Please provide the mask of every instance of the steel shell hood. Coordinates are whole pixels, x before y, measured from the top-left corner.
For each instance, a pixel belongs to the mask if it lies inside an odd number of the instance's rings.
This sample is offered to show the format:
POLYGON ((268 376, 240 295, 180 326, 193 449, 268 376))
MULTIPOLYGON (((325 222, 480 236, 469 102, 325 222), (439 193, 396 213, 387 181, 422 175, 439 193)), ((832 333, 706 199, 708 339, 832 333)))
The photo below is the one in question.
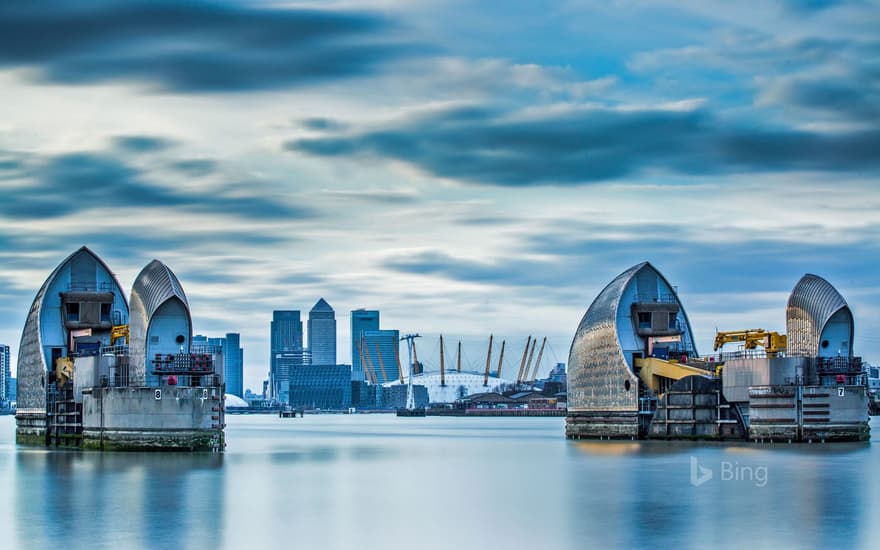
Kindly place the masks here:
POLYGON ((20 342, 17 366, 18 388, 18 410, 40 409, 44 411, 46 402, 45 391, 46 372, 49 368, 44 354, 41 321, 42 312, 47 293, 61 275, 80 255, 87 255, 106 273, 113 285, 113 290, 121 301, 127 312, 128 306, 125 295, 115 275, 101 258, 87 247, 83 246, 71 254, 52 271, 38 291, 28 313, 20 342))
POLYGON ((635 411, 638 407, 638 387, 639 381, 630 364, 632 353, 643 352, 644 346, 636 335, 630 313, 630 302, 638 301, 640 281, 649 281, 656 285, 655 292, 667 294, 679 307, 684 326, 682 338, 684 344, 692 353, 696 353, 690 324, 674 290, 665 278, 649 262, 643 262, 626 270, 610 282, 593 301, 580 322, 572 342, 569 355, 568 393, 569 409, 576 411, 635 411))
POLYGON ((796 284, 789 298, 786 313, 788 347, 787 352, 789 356, 814 357, 820 354, 820 341, 823 333, 834 318, 843 324, 842 330, 849 333, 845 341, 847 345, 846 354, 852 356, 852 343, 854 330, 852 314, 847 303, 841 294, 824 278, 811 274, 806 274, 796 284))
POLYGON ((130 362, 133 376, 145 379, 148 374, 146 368, 147 334, 153 317, 164 304, 174 300, 179 301, 185 312, 188 325, 187 343, 192 339, 192 323, 187 299, 182 286, 176 276, 168 266, 158 260, 153 260, 138 275, 133 285, 130 303, 130 340, 129 344, 130 362))

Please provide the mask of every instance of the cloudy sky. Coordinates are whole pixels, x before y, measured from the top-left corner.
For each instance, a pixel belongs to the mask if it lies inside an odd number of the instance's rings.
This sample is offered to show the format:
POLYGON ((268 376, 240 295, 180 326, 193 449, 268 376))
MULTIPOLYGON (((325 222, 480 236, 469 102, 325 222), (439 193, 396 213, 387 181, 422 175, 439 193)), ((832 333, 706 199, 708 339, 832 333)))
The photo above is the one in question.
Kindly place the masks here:
POLYGON ((16 352, 27 309, 44 278, 65 256, 84 243, 108 261, 125 288, 153 257, 174 268, 189 295, 197 333, 241 332, 246 361, 245 386, 257 389, 268 368, 268 335, 272 309, 309 309, 322 295, 337 310, 339 360, 349 361, 348 311, 360 307, 381 309, 383 327, 424 334, 422 360, 436 366, 439 333, 465 341, 465 365, 479 367, 490 332, 509 344, 505 365, 516 364, 528 334, 549 337, 543 371, 565 359, 576 325, 594 297, 611 278, 635 263, 648 259, 678 287, 703 353, 710 353, 713 331, 760 327, 783 331, 786 295, 806 271, 822 275, 840 289, 856 314, 856 352, 880 363, 880 185, 880 6, 874 1, 591 0, 499 2, 370 0, 355 2, 41 2, 6 0, 0 7, 0 340, 16 352))

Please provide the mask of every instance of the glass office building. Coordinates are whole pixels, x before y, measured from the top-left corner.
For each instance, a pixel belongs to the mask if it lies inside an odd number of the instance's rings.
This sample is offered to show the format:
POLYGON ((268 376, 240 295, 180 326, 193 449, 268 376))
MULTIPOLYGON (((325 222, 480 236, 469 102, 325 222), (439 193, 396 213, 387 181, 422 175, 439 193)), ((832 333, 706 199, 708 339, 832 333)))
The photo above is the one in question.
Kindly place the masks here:
POLYGON ((302 364, 303 360, 303 330, 300 311, 296 310, 274 310, 270 328, 270 366, 269 383, 270 399, 275 399, 282 403, 286 403, 289 389, 289 365, 295 362, 295 356, 299 357, 298 361, 302 364), (278 363, 282 359, 287 363, 283 366, 278 363))
POLYGON ((243 384, 243 355, 244 351, 240 344, 240 333, 227 333, 225 338, 224 355, 224 378, 226 385, 226 392, 239 397, 243 397, 244 393, 243 384))
POLYGON ((360 341, 365 331, 379 331, 379 311, 373 310, 358 309, 351 311, 351 333, 352 380, 365 380, 364 370, 361 361, 358 342, 360 341))
POLYGON ((334 310, 322 297, 309 312, 308 325, 308 348, 311 354, 312 364, 319 365, 336 365, 336 323, 334 310))
POLYGON ((346 409, 351 406, 352 400, 351 367, 347 365, 299 365, 293 367, 290 374, 289 402, 292 407, 306 409, 339 410, 346 409))

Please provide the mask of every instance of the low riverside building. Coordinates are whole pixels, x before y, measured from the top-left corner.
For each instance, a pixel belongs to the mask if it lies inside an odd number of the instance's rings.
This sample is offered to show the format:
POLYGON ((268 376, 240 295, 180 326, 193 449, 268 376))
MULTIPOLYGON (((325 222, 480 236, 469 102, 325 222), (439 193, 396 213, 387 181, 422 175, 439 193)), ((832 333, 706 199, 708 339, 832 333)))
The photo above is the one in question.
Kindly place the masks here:
POLYGON ((165 264, 154 259, 136 278, 129 302, 106 263, 84 246, 64 260, 49 276, 34 298, 23 332, 18 359, 19 397, 16 438, 20 444, 85 447, 99 449, 155 449, 222 450, 224 445, 223 364, 221 350, 192 348, 192 323, 188 302, 179 280, 165 264))
POLYGON ((857 441, 869 439, 867 377, 862 359, 853 355, 853 316, 842 296, 825 279, 807 274, 793 288, 786 311, 788 337, 756 329, 726 333, 730 339, 716 338, 716 349, 726 342, 744 342, 744 349, 729 355, 698 356, 690 324, 675 288, 651 264, 644 262, 626 270, 600 292, 580 322, 569 354, 567 438, 748 439, 758 441, 857 441))
POLYGON ((290 370, 289 404, 292 408, 311 410, 347 410, 352 404, 351 365, 299 365, 290 370))

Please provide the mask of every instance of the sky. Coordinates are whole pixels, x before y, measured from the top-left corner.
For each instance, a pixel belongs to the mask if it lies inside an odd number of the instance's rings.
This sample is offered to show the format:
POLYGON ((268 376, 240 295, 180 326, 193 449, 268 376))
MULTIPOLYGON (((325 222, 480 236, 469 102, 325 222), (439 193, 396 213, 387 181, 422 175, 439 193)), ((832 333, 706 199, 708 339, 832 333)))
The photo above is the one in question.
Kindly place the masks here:
POLYGON ((786 298, 803 273, 818 273, 840 290, 855 314, 855 350, 873 364, 880 362, 880 245, 880 5, 874 1, 715 0, 423 1, 294 2, 6 1, 0 4, 0 338, 16 356, 27 310, 42 282, 60 261, 83 244, 105 259, 127 290, 140 270, 155 257, 175 270, 188 295, 197 334, 240 332, 245 353, 245 386, 258 391, 269 367, 269 325, 273 308, 307 311, 323 296, 337 311, 339 361, 350 361, 349 311, 362 307, 381 310, 381 327, 423 334, 419 356, 431 370, 437 368, 441 332, 449 353, 460 339, 466 368, 483 368, 489 334, 508 343, 505 368, 517 363, 528 335, 549 337, 541 374, 566 358, 577 324, 599 291, 620 272, 647 259, 677 287, 702 354, 710 354, 714 331, 753 328, 784 331, 786 298))

